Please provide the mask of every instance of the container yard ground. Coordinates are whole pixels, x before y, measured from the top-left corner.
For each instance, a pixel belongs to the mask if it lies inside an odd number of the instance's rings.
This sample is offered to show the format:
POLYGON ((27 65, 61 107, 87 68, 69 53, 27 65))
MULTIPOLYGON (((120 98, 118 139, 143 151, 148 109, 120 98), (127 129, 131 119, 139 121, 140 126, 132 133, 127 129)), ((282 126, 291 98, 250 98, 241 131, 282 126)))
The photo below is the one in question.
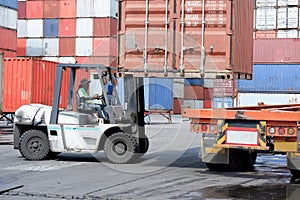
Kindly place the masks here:
MULTIPOLYGON (((189 132, 189 121, 178 115, 172 115, 172 125, 162 116, 154 113, 151 117, 152 124, 146 126, 146 132, 150 139, 150 151, 136 163, 119 165, 109 163, 104 154, 100 153, 95 155, 85 154, 76 155, 67 153, 59 155, 56 159, 39 161, 27 161, 22 158, 18 151, 14 150, 11 144, 0 144, 0 199, 103 199, 296 199, 300 194, 300 186, 289 183, 291 176, 286 166, 285 155, 259 155, 253 172, 210 172, 204 164, 199 161, 200 141, 201 135, 189 132)), ((4 135, 12 140, 12 134, 4 135)))

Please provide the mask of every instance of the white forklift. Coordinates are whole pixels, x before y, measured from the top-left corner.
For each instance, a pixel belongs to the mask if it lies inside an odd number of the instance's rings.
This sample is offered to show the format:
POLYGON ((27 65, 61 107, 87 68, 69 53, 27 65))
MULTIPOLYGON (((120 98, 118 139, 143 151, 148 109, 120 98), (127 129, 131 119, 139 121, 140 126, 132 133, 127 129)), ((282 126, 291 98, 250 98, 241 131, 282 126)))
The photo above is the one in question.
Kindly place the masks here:
POLYGON ((144 97, 143 78, 134 78, 130 75, 124 76, 125 84, 125 97, 124 106, 121 105, 117 92, 115 82, 116 76, 112 72, 112 68, 103 65, 57 64, 53 101, 52 106, 37 104, 23 105, 15 112, 14 127, 14 148, 19 150, 23 157, 29 160, 39 160, 53 157, 63 152, 86 153, 95 153, 99 151, 104 150, 107 157, 112 163, 126 163, 145 154, 149 147, 149 141, 145 133, 144 124, 144 97), (102 119, 96 115, 93 109, 87 109, 83 99, 79 97, 77 92, 79 83, 83 78, 89 81, 91 86, 89 90, 91 96, 96 92, 102 98, 102 102, 106 104, 103 111, 106 113, 107 119, 102 119), (68 85, 67 89, 68 93, 66 110, 58 107, 63 100, 61 93, 62 85, 68 85), (63 76, 70 80, 68 84, 63 83, 63 76))

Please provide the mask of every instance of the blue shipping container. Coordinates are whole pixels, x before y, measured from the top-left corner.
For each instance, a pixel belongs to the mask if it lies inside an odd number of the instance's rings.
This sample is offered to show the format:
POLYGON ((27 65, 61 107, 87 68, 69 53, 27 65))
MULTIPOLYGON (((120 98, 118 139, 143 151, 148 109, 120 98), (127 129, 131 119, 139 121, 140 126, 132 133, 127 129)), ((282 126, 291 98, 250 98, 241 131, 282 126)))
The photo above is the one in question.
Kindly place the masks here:
POLYGON ((0 5, 6 7, 11 8, 17 10, 18 10, 18 0, 0 0, 0 5))
POLYGON ((237 87, 238 92, 249 93, 254 93, 258 92, 265 93, 271 92, 270 93, 300 93, 300 64, 257 64, 253 66, 253 80, 238 80, 237 87))
POLYGON ((43 24, 43 29, 44 37, 58 37, 58 19, 44 19, 43 24))
POLYGON ((145 110, 172 110, 173 106, 173 81, 172 79, 158 78, 145 78, 144 81, 144 88, 145 106, 145 110))
POLYGON ((203 86, 204 84, 204 79, 200 78, 186 78, 188 79, 184 79, 184 85, 187 86, 203 86))
POLYGON ((232 102, 234 102, 232 98, 230 97, 221 98, 215 97, 213 100, 213 108, 228 108, 233 107, 234 103, 232 102))

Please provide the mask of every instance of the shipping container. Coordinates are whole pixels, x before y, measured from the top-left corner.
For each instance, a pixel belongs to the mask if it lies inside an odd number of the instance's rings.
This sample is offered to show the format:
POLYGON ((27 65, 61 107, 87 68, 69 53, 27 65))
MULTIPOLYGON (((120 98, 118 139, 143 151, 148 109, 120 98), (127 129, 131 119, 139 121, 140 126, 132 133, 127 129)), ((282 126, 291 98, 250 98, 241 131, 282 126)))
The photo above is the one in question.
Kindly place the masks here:
POLYGON ((293 63, 300 63, 300 58, 299 54, 300 50, 300 39, 262 39, 260 40, 254 40, 253 61, 253 63, 258 64, 268 63, 273 64, 278 63, 276 64, 284 63, 288 64, 293 63))
POLYGON ((12 29, 16 30, 17 28, 17 16, 18 18, 17 10, 11 9, 12 8, 8 8, 1 6, 0 7, 0 27, 5 28, 12 29))
POLYGON ((93 36, 98 37, 107 37, 116 36, 117 34, 117 19, 113 18, 93 18, 93 36))
POLYGON ((93 19, 91 18, 77 18, 76 21, 76 36, 77 36, 81 37, 79 36, 89 37, 93 36, 93 19))
POLYGON ((230 97, 235 96, 236 90, 236 85, 234 80, 229 80, 217 79, 213 81, 215 82, 214 83, 213 92, 214 97, 230 97))
POLYGON ((144 81, 144 90, 145 106, 145 110, 149 111, 153 110, 166 111, 171 111, 173 107, 173 83, 172 79, 156 78, 145 78, 144 81))
POLYGON ((184 99, 189 100, 203 100, 204 98, 204 90, 203 86, 184 86, 184 99))
POLYGON ((26 1, 26 18, 29 19, 42 19, 43 17, 43 5, 44 1, 42 0, 35 0, 33 1, 26 1))
POLYGON ((277 1, 276 3, 277 0, 256 0, 256 7, 273 7, 277 5, 277 1))
POLYGON ((26 44, 26 56, 42 56, 43 54, 43 40, 39 38, 36 38, 32 39, 27 39, 26 44))
POLYGON ((184 99, 180 98, 173 98, 173 106, 172 113, 175 114, 181 114, 182 112, 182 107, 184 103, 184 99))
POLYGON ((74 0, 62 0, 64 1, 59 1, 59 18, 76 18, 76 1, 74 0))
POLYGON ((204 100, 184 100, 182 108, 197 109, 203 109, 204 105, 204 100))
POLYGON ((75 37, 76 33, 76 19, 60 19, 59 22, 59 37, 75 37))
POLYGON ((16 30, 12 30, 1 28, 0 29, 0 51, 3 50, 14 51, 16 54, 17 46, 17 32, 16 30))
POLYGON ((203 108, 206 109, 211 109, 212 107, 212 99, 207 100, 209 99, 205 99, 203 102, 203 108))
MULTIPOLYGON (((1 111, 5 113, 12 113, 16 111, 16 109, 25 104, 35 103, 39 103, 47 105, 51 105, 53 96, 55 76, 56 67, 57 63, 35 59, 25 58, 17 58, 13 59, 4 59, 3 65, 1 65, 1 70, 3 74, 1 81, 2 85, 1 91, 0 107, 1 111)), ((64 77, 63 82, 64 89, 61 90, 61 98, 60 107, 66 108, 67 100, 67 92, 66 87, 68 83, 67 77, 64 77)))
POLYGON ((184 97, 184 79, 173 79, 173 96, 174 98, 183 99, 184 97))
POLYGON ((214 89, 212 88, 204 88, 204 99, 207 100, 212 100, 214 96, 214 89))
POLYGON ((256 15, 255 16, 255 28, 258 30, 272 30, 277 28, 276 18, 277 12, 276 12, 277 10, 272 7, 260 7, 262 8, 257 8, 255 11, 256 15))
POLYGON ((248 93, 253 92, 272 93, 276 92, 277 93, 300 93, 300 86, 299 82, 300 78, 300 65, 298 64, 293 65, 294 64, 257 64, 253 66, 253 80, 238 80, 237 86, 238 92, 248 93))
POLYGON ((86 17, 90 18, 93 17, 94 4, 94 0, 77 0, 76 7, 76 17, 86 17))
POLYGON ((235 105, 240 106, 257 106, 259 102, 262 102, 267 105, 289 104, 299 104, 300 102, 300 94, 292 94, 272 93, 267 93, 269 94, 263 93, 238 93, 238 95, 236 99, 235 100, 235 105))
POLYGON ((116 67, 117 61, 117 57, 111 56, 92 56, 94 57, 87 56, 89 57, 83 56, 76 56, 75 58, 78 63, 81 64, 103 64, 107 66, 112 66, 116 67))
POLYGON ((298 33, 297 29, 292 29, 290 30, 278 30, 277 33, 277 38, 298 38, 298 33))
POLYGON ((118 14, 118 0, 94 0, 93 15, 93 17, 112 17, 116 18, 118 14))
POLYGON ((31 20, 27 20, 27 37, 31 37, 42 38, 43 36, 43 20, 41 19, 29 19, 31 20))
POLYGON ((213 100, 212 105, 213 103, 213 108, 229 108, 234 106, 234 99, 231 97, 225 97, 223 98, 219 97, 215 97, 213 100))
POLYGON ((188 79, 184 79, 184 85, 187 86, 203 86, 204 84, 204 79, 202 78, 186 78, 188 79))
POLYGON ((116 38, 93 38, 93 56, 117 56, 117 42, 116 38))
POLYGON ((62 63, 74 63, 72 64, 76 63, 75 57, 59 57, 59 62, 62 63))
POLYGON ((59 26, 58 23, 58 19, 44 19, 43 22, 43 35, 45 38, 50 37, 58 37, 58 30, 59 26))
POLYGON ((0 55, 2 53, 4 57, 8 58, 12 58, 16 57, 16 51, 1 50, 0 48, 0 55))
POLYGON ((26 5, 27 5, 25 1, 18 1, 18 19, 25 19, 26 17, 26 5))
POLYGON ((58 18, 59 16, 59 1, 55 0, 47 0, 45 1, 44 2, 44 8, 43 6, 44 10, 43 11, 44 13, 43 17, 46 18, 58 18))
POLYGON ((59 38, 59 56, 74 56, 75 54, 75 38, 59 38))
POLYGON ((59 48, 59 39, 57 38, 46 38, 44 39, 43 40, 43 56, 58 56, 59 48))
POLYGON ((93 46, 92 48, 93 39, 91 38, 76 38, 76 56, 92 56, 92 50, 93 46))
POLYGON ((14 9, 14 10, 18 10, 18 0, 0 0, 0 6, 1 6, 14 9))
POLYGON ((256 31, 255 34, 255 38, 258 39, 272 39, 276 38, 276 31, 256 31))
POLYGON ((186 77, 200 77, 199 74, 204 70, 206 76, 213 78, 220 73, 226 76, 232 72, 236 78, 251 78, 252 71, 253 49, 252 50, 254 2, 253 0, 219 1, 164 1, 160 0, 150 1, 133 1, 125 0, 119 2, 119 38, 120 42, 119 61, 119 68, 133 73, 137 76, 144 76, 144 74, 158 76, 172 76, 175 72, 186 77), (204 48, 206 57, 201 60, 202 45, 204 48), (205 21, 205 27, 202 28, 202 14, 204 15, 205 21), (202 12, 202 3, 204 3, 205 12, 202 12), (202 37, 202 29, 205 32, 202 37))
POLYGON ((17 56, 25 57, 26 55, 26 39, 18 38, 17 41, 17 56))
POLYGON ((17 37, 19 38, 23 38, 27 37, 27 21, 25 20, 18 20, 17 31, 17 37))

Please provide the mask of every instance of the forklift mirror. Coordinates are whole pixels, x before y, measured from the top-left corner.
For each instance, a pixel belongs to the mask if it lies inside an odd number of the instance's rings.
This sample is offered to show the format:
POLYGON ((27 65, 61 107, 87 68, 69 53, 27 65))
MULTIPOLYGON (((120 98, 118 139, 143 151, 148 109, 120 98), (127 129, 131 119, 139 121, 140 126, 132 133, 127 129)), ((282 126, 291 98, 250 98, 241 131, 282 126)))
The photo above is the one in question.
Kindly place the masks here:
POLYGON ((99 75, 97 74, 93 74, 93 78, 95 79, 99 79, 99 75))

